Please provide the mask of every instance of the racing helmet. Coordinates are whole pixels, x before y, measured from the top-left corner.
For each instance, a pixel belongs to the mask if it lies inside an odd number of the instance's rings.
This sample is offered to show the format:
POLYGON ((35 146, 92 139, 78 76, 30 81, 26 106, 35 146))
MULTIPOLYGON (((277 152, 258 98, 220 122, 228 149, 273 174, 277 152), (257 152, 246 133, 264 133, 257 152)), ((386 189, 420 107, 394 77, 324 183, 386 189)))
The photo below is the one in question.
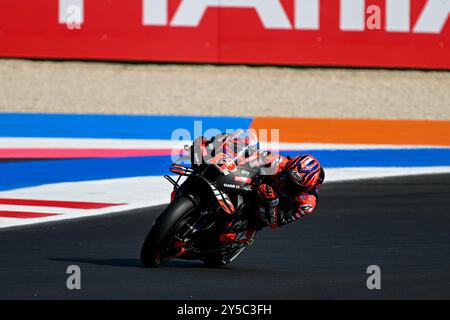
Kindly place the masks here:
POLYGON ((307 192, 319 186, 323 183, 325 176, 324 171, 319 161, 314 157, 310 155, 300 155, 302 156, 297 156, 291 159, 287 162, 282 175, 280 178, 282 190, 287 194, 297 194, 303 192, 307 192))

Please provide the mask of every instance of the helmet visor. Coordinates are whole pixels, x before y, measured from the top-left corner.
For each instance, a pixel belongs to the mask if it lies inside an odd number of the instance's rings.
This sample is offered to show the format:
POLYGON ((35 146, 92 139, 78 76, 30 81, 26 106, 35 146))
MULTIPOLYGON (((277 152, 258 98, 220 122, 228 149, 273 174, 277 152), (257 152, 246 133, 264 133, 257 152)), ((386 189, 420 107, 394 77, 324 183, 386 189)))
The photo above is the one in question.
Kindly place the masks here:
POLYGON ((282 192, 291 197, 295 196, 303 192, 305 192, 309 190, 309 186, 304 186, 297 183, 290 178, 288 174, 284 174, 282 178, 282 192))

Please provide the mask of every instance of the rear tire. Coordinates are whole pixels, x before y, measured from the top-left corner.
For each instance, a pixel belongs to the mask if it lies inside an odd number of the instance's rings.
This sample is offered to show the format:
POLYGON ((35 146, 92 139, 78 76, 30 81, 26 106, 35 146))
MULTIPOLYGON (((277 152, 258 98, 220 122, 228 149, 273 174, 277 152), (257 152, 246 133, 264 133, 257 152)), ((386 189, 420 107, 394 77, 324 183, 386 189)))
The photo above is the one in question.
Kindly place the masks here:
POLYGON ((187 197, 180 197, 171 202, 156 220, 155 223, 144 241, 141 251, 141 260, 146 267, 157 267, 162 264, 159 259, 159 255, 162 250, 165 249, 175 232, 179 223, 188 215, 194 211, 196 207, 193 201, 187 197))

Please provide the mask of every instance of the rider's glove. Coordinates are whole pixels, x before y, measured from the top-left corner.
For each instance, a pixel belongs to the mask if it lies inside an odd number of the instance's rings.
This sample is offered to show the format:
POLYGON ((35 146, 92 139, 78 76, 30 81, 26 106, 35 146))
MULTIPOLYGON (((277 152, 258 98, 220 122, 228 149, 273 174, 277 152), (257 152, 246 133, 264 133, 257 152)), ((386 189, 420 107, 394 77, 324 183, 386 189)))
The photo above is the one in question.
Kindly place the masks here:
POLYGON ((258 188, 258 193, 262 200, 268 203, 277 199, 278 199, 278 196, 275 190, 270 185, 266 184, 261 184, 258 188))
POLYGON ((279 202, 278 196, 276 192, 270 185, 266 184, 261 184, 258 188, 258 193, 261 199, 262 204, 259 208, 258 214, 260 219, 267 225, 274 229, 279 227, 282 223, 280 220, 279 210, 278 206, 279 202))
POLYGON ((306 215, 309 215, 313 213, 317 204, 317 196, 315 195, 310 194, 306 193, 301 193, 303 194, 298 195, 295 200, 298 205, 295 213, 293 216, 294 220, 295 220, 306 215))

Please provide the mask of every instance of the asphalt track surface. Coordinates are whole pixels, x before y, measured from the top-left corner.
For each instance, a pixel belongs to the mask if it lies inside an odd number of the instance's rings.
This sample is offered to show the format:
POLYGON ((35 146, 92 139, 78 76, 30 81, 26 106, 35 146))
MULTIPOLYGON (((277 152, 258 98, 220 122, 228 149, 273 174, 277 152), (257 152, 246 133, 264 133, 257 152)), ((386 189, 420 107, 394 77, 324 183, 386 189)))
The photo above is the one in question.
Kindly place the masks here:
POLYGON ((275 231, 266 230, 258 234, 255 244, 230 265, 223 268, 205 268, 201 262, 177 260, 157 269, 144 269, 138 257, 141 243, 147 232, 153 219, 160 211, 162 207, 119 214, 1 230, 0 235, 0 299, 247 299, 318 299, 437 298, 448 299, 450 295, 450 175, 434 175, 383 179, 323 185, 318 213, 275 231), (82 289, 69 291, 66 287, 66 268, 72 264, 80 265, 82 289), (378 265, 381 269, 381 290, 368 290, 366 286, 366 270, 369 265, 378 265))

